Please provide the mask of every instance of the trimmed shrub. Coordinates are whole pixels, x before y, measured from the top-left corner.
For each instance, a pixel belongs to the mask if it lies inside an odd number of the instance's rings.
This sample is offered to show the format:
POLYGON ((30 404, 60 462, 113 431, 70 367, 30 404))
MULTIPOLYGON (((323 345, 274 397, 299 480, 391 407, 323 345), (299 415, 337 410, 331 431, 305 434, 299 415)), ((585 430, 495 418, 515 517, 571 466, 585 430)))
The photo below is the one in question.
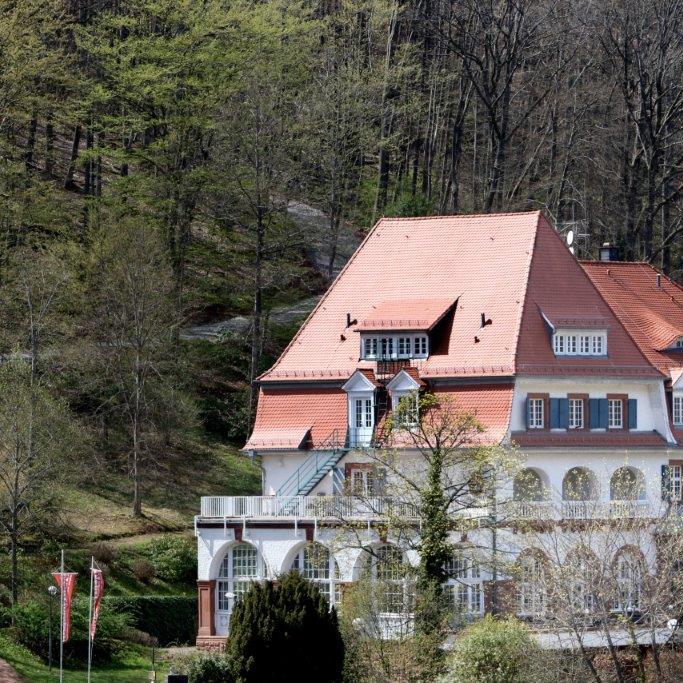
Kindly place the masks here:
POLYGON ((538 648, 525 625, 514 619, 497 620, 489 615, 465 630, 456 643, 449 664, 449 672, 444 678, 444 683, 533 683, 536 679, 530 668, 530 664, 535 658, 538 648))
POLYGON ((155 566, 149 561, 145 559, 136 559, 132 565, 132 572, 134 577, 139 581, 143 583, 151 583, 154 579, 156 575, 155 566))
MULTIPOLYGON (((14 607, 15 625, 18 641, 46 662, 48 657, 49 647, 49 607, 43 602, 29 601, 14 607)), ((93 651, 94 660, 101 662, 109 661, 121 646, 121 641, 126 640, 130 631, 130 619, 127 615, 111 610, 101 609, 93 651)), ((72 604, 71 637, 64 647, 65 661, 83 661, 87 660, 89 600, 85 597, 77 597, 72 604)), ((59 604, 56 600, 53 606, 52 625, 53 653, 59 642, 59 604)))
POLYGON ((154 566, 157 577, 163 580, 176 583, 185 582, 193 582, 196 577, 197 567, 196 545, 186 538, 167 535, 151 543, 149 552, 149 556, 154 566))
POLYGON ((102 611, 106 609, 126 614, 129 619, 131 626, 150 635, 155 638, 160 646, 193 644, 196 638, 197 630, 197 598, 193 596, 106 596, 103 601, 102 611))
POLYGON ((230 683, 236 679, 232 674, 229 659, 224 655, 210 654, 212 655, 202 655, 192 660, 188 668, 189 683, 230 683))
POLYGON ((117 558, 117 550, 112 544, 102 541, 93 544, 90 549, 91 554, 98 563, 103 563, 109 565, 117 558))
POLYGON ((344 657, 344 647, 335 610, 330 610, 327 602, 316 586, 303 578, 295 571, 282 576, 279 582, 254 583, 241 601, 236 605, 231 618, 227 652, 236 680, 245 682, 258 681, 300 681, 304 671, 308 680, 332 683, 341 680, 344 657))

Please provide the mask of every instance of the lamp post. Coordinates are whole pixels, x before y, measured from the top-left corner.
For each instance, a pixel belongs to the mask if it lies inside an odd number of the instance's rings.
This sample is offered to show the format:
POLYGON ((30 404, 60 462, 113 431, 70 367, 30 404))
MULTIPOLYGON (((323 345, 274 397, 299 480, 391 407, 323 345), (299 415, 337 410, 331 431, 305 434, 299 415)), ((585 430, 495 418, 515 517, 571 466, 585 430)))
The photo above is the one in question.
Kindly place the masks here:
POLYGON ((57 596, 59 589, 54 585, 49 585, 48 590, 49 596, 48 600, 49 604, 49 638, 48 649, 49 671, 51 677, 52 665, 52 647, 53 643, 52 634, 53 599, 57 596))

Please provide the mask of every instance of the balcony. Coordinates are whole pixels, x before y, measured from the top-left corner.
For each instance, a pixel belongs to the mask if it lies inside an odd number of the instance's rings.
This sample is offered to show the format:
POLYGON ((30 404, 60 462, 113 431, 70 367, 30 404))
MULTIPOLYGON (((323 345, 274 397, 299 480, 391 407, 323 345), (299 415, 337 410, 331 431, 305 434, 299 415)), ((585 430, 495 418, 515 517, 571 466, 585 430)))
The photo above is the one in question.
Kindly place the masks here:
POLYGON ((573 500, 554 503, 549 501, 513 501, 512 512, 514 517, 527 520, 559 520, 620 519, 642 519, 651 518, 657 515, 657 510, 648 500, 613 500, 608 502, 589 500, 573 500))
POLYGON ((297 518, 349 520, 356 519, 368 520, 389 516, 399 516, 405 518, 415 517, 415 510, 410 504, 396 501, 386 497, 361 498, 353 496, 217 496, 213 497, 202 497, 200 519, 251 518, 257 519, 288 518, 297 518))

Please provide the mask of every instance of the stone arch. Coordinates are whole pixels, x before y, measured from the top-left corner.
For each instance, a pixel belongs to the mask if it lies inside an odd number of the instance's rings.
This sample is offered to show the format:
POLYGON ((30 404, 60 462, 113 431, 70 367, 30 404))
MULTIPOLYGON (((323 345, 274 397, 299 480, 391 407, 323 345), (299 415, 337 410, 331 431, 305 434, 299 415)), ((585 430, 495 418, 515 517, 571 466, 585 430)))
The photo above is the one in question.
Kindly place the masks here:
POLYGON ((618 500, 639 501, 644 500, 646 496, 645 481, 644 475, 640 469, 630 466, 622 466, 615 470, 610 479, 610 500, 618 500))
POLYGON ((548 476, 544 471, 538 468, 529 467, 521 470, 515 476, 513 482, 513 500, 524 502, 537 502, 549 500, 550 489, 548 476))
POLYGON ((599 486, 597 476, 590 468, 577 466, 570 469, 565 473, 562 483, 562 497, 563 501, 596 501, 599 497, 599 486))

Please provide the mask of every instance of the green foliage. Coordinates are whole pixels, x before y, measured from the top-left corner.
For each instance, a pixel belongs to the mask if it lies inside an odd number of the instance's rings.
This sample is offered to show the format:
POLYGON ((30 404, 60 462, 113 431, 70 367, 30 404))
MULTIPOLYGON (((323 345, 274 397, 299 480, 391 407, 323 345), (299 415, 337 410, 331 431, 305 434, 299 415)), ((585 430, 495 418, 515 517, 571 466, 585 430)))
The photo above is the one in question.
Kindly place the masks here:
MULTIPOLYGON (((18 641, 43 660, 47 660, 49 647, 49 607, 47 603, 31 600, 18 605, 14 609, 15 626, 18 641)), ((122 643, 130 634, 131 620, 125 612, 101 608, 93 653, 95 661, 108 661, 120 650, 122 643)), ((81 596, 74 599, 72 606, 72 624, 70 640, 65 645, 65 662, 87 660, 89 602, 87 597, 81 596)), ((58 642, 59 630, 59 603, 57 599, 53 604, 52 634, 54 648, 58 642)))
POLYGON ((534 679, 530 664, 533 660, 538 649, 527 628, 520 622, 513 619, 498 620, 489 615, 465 630, 456 643, 450 662, 449 672, 444 679, 444 683, 533 683, 534 679))
POLYGON ((189 539, 171 535, 167 535, 152 542, 149 549, 150 558, 154 566, 157 577, 166 581, 179 583, 192 581, 196 575, 197 567, 196 546, 189 539))
POLYGON ((231 629, 227 653, 233 666, 236 680, 244 683, 272 681, 299 681, 303 671, 310 680, 335 682, 340 680, 344 659, 344 647, 335 610, 330 610, 325 599, 315 586, 295 572, 290 572, 282 577, 279 583, 252 584, 248 592, 235 608, 231 618, 231 629))
POLYGON ((224 655, 214 654, 208 655, 201 655, 192 660, 188 668, 189 683, 229 683, 234 680, 232 669, 229 658, 224 655))
POLYGON ((156 570, 154 564, 145 558, 138 558, 133 561, 131 569, 134 577, 139 581, 143 583, 150 583, 156 578, 156 570))
POLYGON ((383 213, 387 216, 394 217, 429 216, 434 213, 433 201, 428 198, 421 193, 401 192, 396 200, 387 205, 383 213))
POLYGON ((195 596, 104 596, 102 611, 109 611, 126 615, 131 626, 155 638, 159 646, 186 645, 193 643, 196 637, 197 629, 197 600, 195 596))

